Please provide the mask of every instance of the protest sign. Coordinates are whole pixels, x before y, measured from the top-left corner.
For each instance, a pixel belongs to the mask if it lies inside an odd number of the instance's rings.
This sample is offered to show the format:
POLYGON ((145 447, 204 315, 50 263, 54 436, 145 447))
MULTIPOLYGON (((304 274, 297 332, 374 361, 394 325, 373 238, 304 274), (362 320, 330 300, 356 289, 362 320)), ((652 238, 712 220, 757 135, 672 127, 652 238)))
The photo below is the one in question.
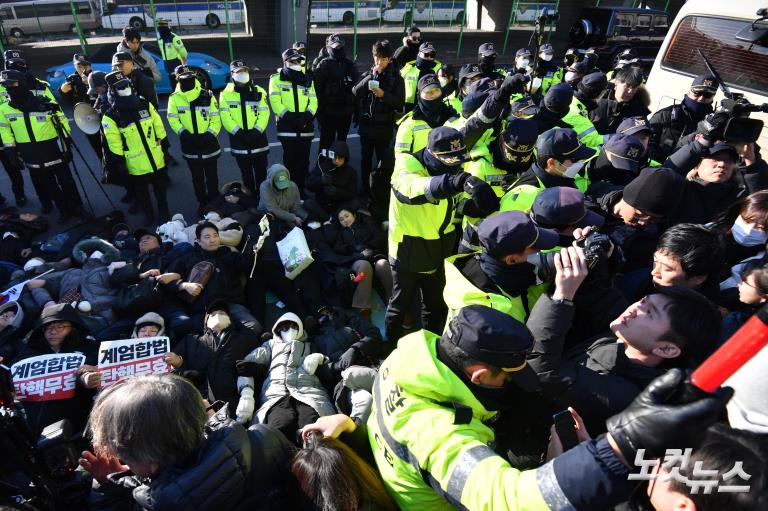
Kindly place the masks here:
POLYGON ((98 370, 100 374, 100 386, 104 387, 112 385, 125 378, 150 374, 160 374, 167 373, 171 367, 164 361, 164 357, 170 350, 169 337, 149 337, 142 338, 119 340, 101 342, 99 350, 98 363, 98 370))
POLYGON ((78 353, 61 353, 59 354, 50 354, 27 358, 12 365, 11 371, 17 399, 24 401, 43 401, 65 399, 74 397, 77 377, 74 372, 85 363, 85 355, 78 353))

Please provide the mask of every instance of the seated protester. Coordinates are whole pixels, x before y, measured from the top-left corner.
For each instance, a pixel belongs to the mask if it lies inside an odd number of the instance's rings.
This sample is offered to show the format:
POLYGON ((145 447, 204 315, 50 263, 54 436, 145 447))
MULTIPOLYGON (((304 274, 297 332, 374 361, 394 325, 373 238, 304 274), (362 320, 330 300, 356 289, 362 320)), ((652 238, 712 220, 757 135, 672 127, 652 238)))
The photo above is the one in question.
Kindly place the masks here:
POLYGON ((479 223, 477 231, 481 251, 473 253, 465 253, 449 257, 445 261, 445 285, 443 297, 448 308, 446 327, 462 308, 471 305, 482 305, 499 310, 522 322, 527 318, 533 305, 544 289, 537 285, 535 267, 528 262, 528 257, 540 250, 548 250, 557 246, 559 237, 555 231, 539 228, 528 215, 519 211, 506 211, 490 216, 479 223))
POLYGON ((594 157, 595 151, 579 142, 576 132, 569 128, 554 128, 540 135, 536 143, 536 159, 529 169, 522 174, 518 180, 514 182, 509 191, 501 198, 501 211, 516 210, 528 212, 537 194, 544 189, 557 186, 577 188, 580 183, 582 188, 586 188, 586 182, 579 173, 584 167, 583 161, 594 157))
POLYGON ((290 174, 287 168, 283 165, 276 163, 269 167, 266 180, 260 184, 258 209, 272 215, 283 224, 284 228, 288 230, 295 226, 303 226, 309 214, 303 209, 299 190, 297 185, 290 178, 290 174))
POLYGON ((291 486, 296 488, 289 493, 294 496, 292 509, 321 509, 395 511, 396 506, 384 487, 379 473, 364 460, 350 447, 340 440, 332 437, 324 437, 321 433, 313 432, 308 435, 303 447, 294 455, 290 469, 296 481, 291 486))
POLYGON ((1 363, 10 367, 11 362, 16 358, 23 347, 25 346, 22 340, 26 332, 22 330, 22 326, 24 319, 24 312, 20 303, 16 301, 10 301, 0 305, 0 353, 1 363))
POLYGON ((38 324, 27 336, 24 341, 25 345, 15 359, 3 361, 7 365, 37 356, 58 353, 80 353, 86 356, 84 365, 77 370, 77 382, 74 397, 64 399, 45 401, 24 401, 27 422, 36 438, 45 427, 63 419, 70 420, 73 432, 81 432, 85 426, 92 404, 93 397, 100 382, 100 377, 96 367, 99 344, 91 337, 80 316, 70 304, 57 304, 43 309, 38 324))
MULTIPOLYGON (((318 417, 334 414, 333 404, 315 372, 319 366, 325 362, 325 356, 318 353, 312 353, 312 345, 303 328, 303 322, 294 314, 289 312, 282 315, 276 322, 272 330, 273 337, 251 352, 244 358, 244 362, 254 362, 268 367, 268 373, 262 387, 259 399, 260 405, 255 415, 254 423, 269 425, 279 430, 290 440, 296 441, 296 431, 309 423, 313 423, 318 417)), ((238 378, 237 386, 241 396, 237 409, 237 420, 242 423, 248 423, 253 415, 254 407, 254 381, 252 377, 247 376, 238 378)))
POLYGON ((148 312, 136 320, 131 338, 146 338, 166 335, 164 319, 159 314, 152 312, 148 312))
POLYGON ((768 458, 764 436, 740 429, 733 429, 719 423, 708 428, 706 437, 683 462, 679 459, 654 469, 656 479, 648 482, 647 495, 653 510, 666 511, 671 509, 701 511, 746 511, 768 508, 768 474, 765 469, 768 458), (738 486, 748 487, 747 491, 726 490, 738 486), (726 473, 733 476, 726 479, 726 473), (734 468, 739 466, 739 474, 734 468))
POLYGON ((324 222, 330 218, 341 208, 354 208, 357 202, 357 171, 349 165, 349 149, 346 142, 337 140, 332 143, 327 157, 323 155, 319 156, 317 164, 307 177, 307 189, 315 195, 304 201, 304 206, 309 213, 311 219, 324 222))
POLYGON ((120 317, 96 336, 100 340, 110 340, 127 338, 137 319, 145 313, 155 312, 162 316, 168 327, 168 335, 172 342, 188 333, 193 328, 192 320, 183 307, 180 301, 173 296, 176 287, 167 287, 172 281, 181 279, 181 275, 168 271, 169 261, 159 235, 144 228, 140 228, 134 231, 133 236, 138 244, 139 254, 135 259, 124 266, 115 270, 110 277, 110 283, 119 290, 113 307, 120 317), (155 282, 155 287, 146 283, 147 279, 155 282))
POLYGON ((651 113, 649 109, 650 99, 647 90, 642 86, 643 78, 643 69, 629 66, 617 71, 613 80, 615 84, 614 88, 606 98, 602 98, 597 101, 597 107, 589 113, 589 117, 598 133, 603 134, 615 133, 618 127, 626 117, 647 116, 651 113))
POLYGON ((205 324, 202 333, 190 333, 174 346, 172 352, 165 355, 166 362, 172 365, 174 371, 193 382, 209 402, 224 401, 229 405, 229 417, 235 417, 240 395, 237 388, 238 370, 235 364, 259 346, 258 338, 248 330, 240 331, 235 328, 231 320, 227 303, 217 299, 206 308, 205 324))
POLYGON ((604 181, 621 186, 625 186, 638 176, 641 160, 645 152, 645 148, 640 141, 631 135, 615 134, 607 140, 596 157, 587 163, 585 172, 591 182, 604 181))
POLYGON ((231 217, 242 225, 246 225, 250 223, 258 222, 258 200, 253 198, 252 191, 247 189, 240 181, 232 181, 223 185, 220 190, 221 194, 209 202, 209 207, 219 212, 222 218, 231 217))
POLYGON ((718 143, 705 147, 706 141, 702 139, 690 142, 671 155, 665 165, 688 177, 675 219, 682 222, 705 223, 713 220, 739 199, 751 193, 768 188, 768 164, 756 154, 754 143, 748 144, 738 144, 738 148, 726 143, 718 143), (739 166, 740 157, 744 161, 744 166, 739 166))
POLYGON ((741 281, 738 285, 738 296, 739 304, 723 317, 723 328, 721 338, 721 342, 727 341, 768 299, 768 261, 764 259, 748 261, 741 271, 741 281))
POLYGON ((595 339, 585 339, 582 345, 564 352, 563 342, 570 328, 574 313, 573 298, 588 272, 583 249, 569 246, 554 257, 557 270, 552 296, 542 295, 536 303, 526 324, 535 341, 528 361, 540 379, 543 392, 558 410, 572 405, 588 420, 588 429, 594 432, 602 430, 605 419, 628 406, 641 390, 655 378, 671 367, 694 368, 714 350, 720 332, 721 318, 714 304, 695 291, 680 287, 659 287, 656 294, 649 295, 631 305, 610 324, 611 333, 595 339))
POLYGON ((91 332, 99 332, 110 325, 116 318, 113 308, 118 290, 111 284, 110 277, 114 267, 119 264, 120 253, 112 244, 100 238, 90 238, 78 242, 73 249, 73 259, 83 266, 79 268, 73 268, 43 276, 39 280, 44 281, 44 285, 33 290, 33 296, 38 305, 44 307, 51 302, 80 302, 85 300, 90 303, 90 311, 85 321, 91 332))
POLYGON ((628 272, 638 268, 647 267, 660 235, 666 226, 663 222, 675 212, 682 192, 683 178, 673 170, 665 168, 644 168, 638 176, 623 188, 606 182, 593 182, 585 193, 590 208, 605 217, 605 225, 600 231, 609 235, 613 243, 622 248, 625 260, 621 270, 628 272))
POLYGON ((740 280, 740 269, 736 266, 743 261, 754 257, 761 258, 765 253, 765 246, 768 239, 768 190, 763 190, 751 194, 732 206, 714 221, 713 226, 724 235, 726 247, 726 266, 734 267, 736 279, 727 281, 721 284, 721 290, 725 287, 735 287, 740 280))
POLYGON ((181 278, 166 285, 177 292, 179 297, 187 303, 187 310, 192 317, 193 328, 200 329, 204 323, 204 318, 206 307, 218 299, 228 303, 230 317, 234 323, 247 329, 257 336, 261 333, 262 328, 259 322, 244 304, 244 277, 250 274, 254 261, 254 254, 250 245, 245 246, 242 253, 221 245, 218 228, 213 223, 205 222, 197 225, 195 230, 196 240, 195 245, 191 252, 181 257, 169 265, 167 272, 180 274, 181 278))
MULTIPOLYGON (((334 274, 340 294, 345 295, 344 291, 348 286, 355 287, 351 294, 351 307, 355 308, 368 321, 371 317, 371 298, 374 276, 384 289, 384 303, 388 302, 393 287, 391 266, 386 257, 386 234, 376 225, 357 219, 358 215, 356 211, 343 208, 338 211, 336 219, 328 225, 323 226, 322 235, 326 246, 319 250, 321 259, 334 274)), ((350 305, 349 301, 342 297, 345 306, 350 305)))
POLYGON ((329 361, 318 368, 318 375, 326 385, 330 383, 329 390, 333 391, 333 387, 342 377, 342 372, 353 365, 371 366, 377 363, 381 353, 382 336, 378 328, 370 323, 370 320, 360 315, 338 307, 324 307, 317 313, 312 330, 308 333, 312 339, 313 350, 328 357, 329 361))
POLYGON ((673 226, 664 231, 657 244, 653 257, 652 268, 641 268, 623 276, 617 284, 628 300, 635 301, 652 292, 655 286, 679 286, 696 290, 717 303, 719 292, 718 284, 720 273, 725 264, 726 251, 722 235, 715 229, 698 224, 682 223, 673 226))
POLYGON ((267 426, 253 426, 247 431, 221 411, 208 419, 203 398, 192 384, 177 375, 149 375, 130 379, 104 389, 99 396, 89 419, 89 429, 95 453, 84 451, 79 464, 93 476, 93 487, 89 501, 94 509, 118 508, 191 509, 211 511, 223 509, 282 509, 286 505, 285 476, 293 449, 282 435, 267 426))

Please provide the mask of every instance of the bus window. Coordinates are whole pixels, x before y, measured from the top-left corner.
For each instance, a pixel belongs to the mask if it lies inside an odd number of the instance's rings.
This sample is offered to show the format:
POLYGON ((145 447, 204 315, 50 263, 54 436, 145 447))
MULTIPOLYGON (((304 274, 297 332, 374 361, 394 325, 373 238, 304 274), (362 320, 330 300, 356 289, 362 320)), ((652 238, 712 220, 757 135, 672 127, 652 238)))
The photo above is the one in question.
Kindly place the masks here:
POLYGON ((764 73, 768 65, 768 48, 761 42, 748 46, 734 39, 734 34, 750 23, 746 21, 696 16, 686 16, 678 25, 676 32, 661 61, 661 67, 689 76, 695 76, 706 72, 705 65, 696 50, 700 49, 709 60, 727 85, 763 95, 768 94, 768 74, 764 73))

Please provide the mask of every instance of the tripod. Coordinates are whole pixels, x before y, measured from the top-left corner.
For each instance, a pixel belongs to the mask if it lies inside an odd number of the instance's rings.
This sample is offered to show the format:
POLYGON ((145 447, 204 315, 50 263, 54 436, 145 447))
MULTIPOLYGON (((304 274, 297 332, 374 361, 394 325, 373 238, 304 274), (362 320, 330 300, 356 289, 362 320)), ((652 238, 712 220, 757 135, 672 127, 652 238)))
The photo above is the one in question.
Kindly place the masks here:
POLYGON ((74 160, 71 156, 71 147, 75 150, 88 170, 93 179, 112 207, 113 210, 117 208, 90 166, 79 148, 75 143, 73 138, 62 123, 57 114, 61 110, 58 105, 51 104, 50 109, 52 114, 51 118, 60 141, 66 152, 70 152, 70 160, 74 173, 77 178, 91 212, 95 217, 95 211, 84 185, 81 177, 74 160))

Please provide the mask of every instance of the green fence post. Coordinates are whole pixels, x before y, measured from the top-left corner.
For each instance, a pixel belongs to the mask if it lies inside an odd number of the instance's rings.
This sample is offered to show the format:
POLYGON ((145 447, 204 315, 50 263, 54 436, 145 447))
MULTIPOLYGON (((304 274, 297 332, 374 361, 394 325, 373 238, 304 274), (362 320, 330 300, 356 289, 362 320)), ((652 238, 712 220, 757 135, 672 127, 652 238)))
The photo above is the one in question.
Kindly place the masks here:
POLYGON ((225 16, 227 33, 228 41, 228 47, 230 59, 230 62, 234 60, 233 45, 232 41, 230 20, 229 11, 229 0, 225 0, 224 4, 225 8, 225 16))
POLYGON ((78 34, 79 39, 82 50, 84 54, 88 55, 89 51, 87 41, 82 31, 77 15, 77 9, 75 5, 73 0, 69 0, 69 2, 74 22, 74 25, 78 34))
POLYGON ((454 18, 454 14, 455 0, 452 0, 451 6, 451 10, 449 22, 449 27, 452 27, 453 22, 454 18))
POLYGON ((414 24, 414 18, 415 0, 411 0, 410 6, 410 10, 408 14, 409 21, 408 22, 405 26, 406 29, 414 24))
POLYGON ((505 56, 508 43, 509 35, 511 27, 513 20, 516 20, 516 14, 518 6, 519 0, 515 0, 512 6, 508 17, 508 21, 507 26, 505 31, 505 35, 501 54, 505 56))
POLYGON ((465 22, 466 16, 466 5, 467 1, 464 0, 464 8, 461 14, 461 23, 460 32, 458 40, 456 56, 458 58, 460 57, 462 41, 465 22))
POLYGON ((665 4, 665 6, 664 10, 668 12, 669 4, 670 4, 670 0, 667 0, 665 4))
POLYGON ((44 32, 37 12, 35 3, 32 3, 33 10, 36 18, 40 33, 43 37, 45 40, 45 32, 44 32))
POLYGON ((432 0, 429 0, 429 18, 428 27, 430 22, 431 22, 431 26, 434 27, 435 25, 434 15, 433 10, 433 5, 432 0))
POLYGON ((0 18, 0 53, 4 53, 5 49, 4 45, 3 40, 5 37, 5 32, 2 20, 0 18))
POLYGON ((354 9, 353 32, 353 61, 356 61, 357 57, 357 46, 358 24, 358 0, 354 0, 354 9))

